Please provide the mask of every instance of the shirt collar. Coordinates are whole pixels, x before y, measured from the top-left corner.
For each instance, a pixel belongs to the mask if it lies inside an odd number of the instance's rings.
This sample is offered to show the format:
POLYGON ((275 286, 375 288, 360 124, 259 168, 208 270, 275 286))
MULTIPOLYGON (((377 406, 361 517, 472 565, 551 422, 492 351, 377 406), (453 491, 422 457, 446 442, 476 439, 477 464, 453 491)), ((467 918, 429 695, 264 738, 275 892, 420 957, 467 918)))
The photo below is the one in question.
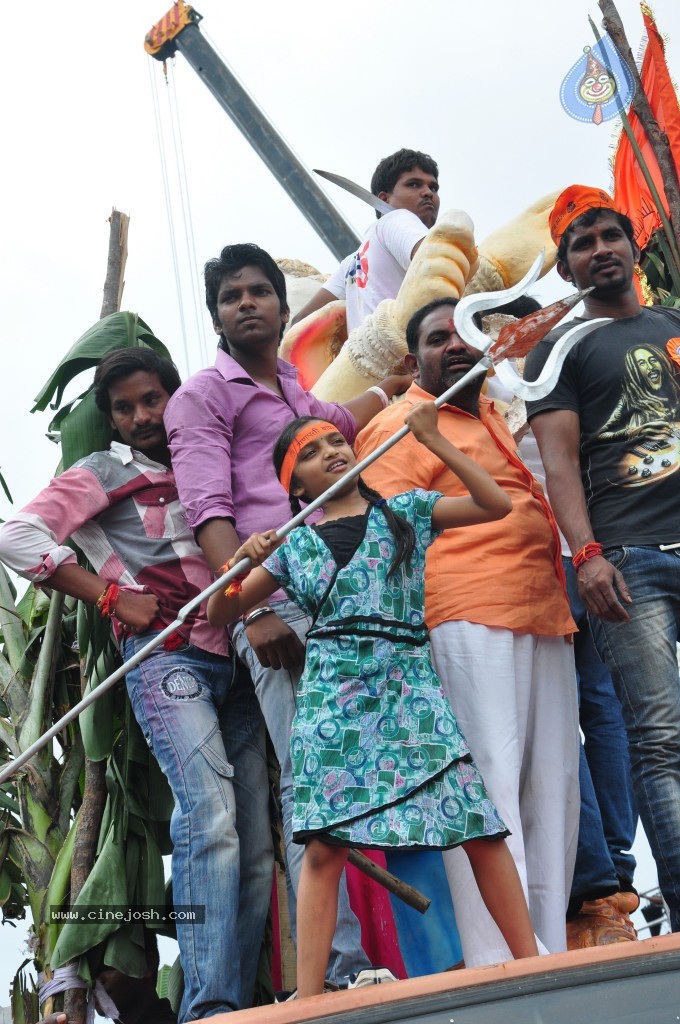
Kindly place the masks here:
MULTIPOLYGON (((256 383, 244 368, 230 355, 225 350, 220 347, 217 352, 215 366, 219 373, 226 381, 239 380, 246 380, 250 381, 257 386, 256 383)), ((281 359, 277 359, 277 375, 285 378, 289 378, 296 381, 298 373, 297 368, 281 359)))
POLYGON ((134 456, 132 448, 130 446, 114 440, 110 444, 110 450, 117 455, 123 465, 127 465, 134 460, 134 456))
POLYGON ((170 472, 166 466, 148 458, 145 454, 123 443, 113 440, 110 444, 110 449, 120 460, 123 465, 127 465, 134 461, 148 466, 166 473, 170 472))

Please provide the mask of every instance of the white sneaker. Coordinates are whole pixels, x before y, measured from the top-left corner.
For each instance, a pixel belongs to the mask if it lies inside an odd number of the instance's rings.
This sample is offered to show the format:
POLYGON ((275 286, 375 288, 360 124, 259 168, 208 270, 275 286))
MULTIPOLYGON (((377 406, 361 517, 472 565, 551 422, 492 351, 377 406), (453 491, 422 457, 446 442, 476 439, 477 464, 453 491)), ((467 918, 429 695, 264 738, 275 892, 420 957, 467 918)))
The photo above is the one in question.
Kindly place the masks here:
POLYGON ((382 967, 376 968, 364 969, 355 975, 350 975, 350 979, 348 985, 348 989, 354 989, 382 983, 394 982, 398 980, 389 969, 382 967))
MULTIPOLYGON (((284 993, 280 993, 281 998, 275 997, 275 1003, 293 1001, 298 1000, 298 991, 296 987, 290 994, 284 996, 284 993)), ((324 994, 337 991, 338 987, 332 982, 326 980, 323 991, 324 994)))

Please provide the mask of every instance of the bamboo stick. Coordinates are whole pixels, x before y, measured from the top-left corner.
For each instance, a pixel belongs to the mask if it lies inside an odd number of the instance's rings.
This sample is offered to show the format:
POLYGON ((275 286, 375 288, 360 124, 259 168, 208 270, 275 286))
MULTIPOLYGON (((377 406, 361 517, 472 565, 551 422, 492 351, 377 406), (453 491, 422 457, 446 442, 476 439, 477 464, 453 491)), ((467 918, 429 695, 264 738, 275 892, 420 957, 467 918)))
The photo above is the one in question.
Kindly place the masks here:
POLYGON ((348 858, 349 862, 411 907, 424 914, 431 904, 431 900, 417 889, 377 864, 359 850, 351 849, 348 858))

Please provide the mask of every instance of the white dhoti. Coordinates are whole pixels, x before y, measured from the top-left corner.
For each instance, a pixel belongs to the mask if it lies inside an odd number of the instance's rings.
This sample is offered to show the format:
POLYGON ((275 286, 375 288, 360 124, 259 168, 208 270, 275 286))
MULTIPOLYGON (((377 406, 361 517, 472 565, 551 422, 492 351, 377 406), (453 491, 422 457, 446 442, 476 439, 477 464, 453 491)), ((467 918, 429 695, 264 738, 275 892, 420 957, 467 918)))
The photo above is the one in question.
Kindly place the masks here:
MULTIPOLYGON (((573 874, 579 827, 579 793, 578 776, 579 736, 577 690, 572 646, 564 638, 529 635, 462 621, 449 621, 434 628, 430 634, 435 667, 491 797, 511 834, 507 841, 518 869, 541 953, 566 950, 565 914, 573 874)), ((464 850, 459 848, 443 853, 466 965, 472 967, 512 960, 511 953, 483 903, 464 850)))

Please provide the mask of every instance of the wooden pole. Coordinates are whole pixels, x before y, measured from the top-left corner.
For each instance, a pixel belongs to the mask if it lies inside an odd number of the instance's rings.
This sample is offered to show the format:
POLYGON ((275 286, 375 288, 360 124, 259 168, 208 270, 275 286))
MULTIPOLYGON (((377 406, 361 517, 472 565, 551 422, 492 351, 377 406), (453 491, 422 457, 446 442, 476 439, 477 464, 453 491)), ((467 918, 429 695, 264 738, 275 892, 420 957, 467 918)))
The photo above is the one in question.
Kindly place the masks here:
POLYGON ((424 914, 431 904, 430 900, 416 888, 404 882, 396 876, 377 864, 359 850, 352 849, 348 858, 349 862, 371 878, 387 889, 405 903, 424 914))
MULTIPOLYGON (((83 887, 93 868, 107 795, 106 784, 106 760, 94 762, 85 756, 85 773, 83 798, 77 830, 74 842, 71 875, 70 905, 74 906, 83 887)), ((127 243, 129 216, 114 209, 109 219, 110 226, 107 268, 100 319, 120 309, 124 282, 124 273, 127 256, 127 243)), ((88 990, 80 989, 68 989, 64 996, 64 1009, 71 1024, 86 1024, 88 990)), ((84 695, 87 682, 83 672, 85 662, 81 660, 81 694, 84 695)))
POLYGON ((124 274, 128 250, 127 245, 129 221, 129 216, 113 208, 109 218, 110 228, 106 278, 103 291, 103 300, 100 315, 100 319, 120 310, 124 285, 124 274))
POLYGON ((635 95, 631 106, 641 122, 658 163, 671 218, 667 218, 662 203, 637 146, 632 137, 632 130, 624 110, 621 114, 624 126, 632 143, 645 178, 659 210, 660 216, 667 234, 675 266, 674 281, 677 287, 680 276, 680 184, 668 138, 661 130, 642 86, 641 79, 630 48, 620 16, 613 0, 597 0, 603 15, 604 27, 631 71, 635 85, 635 95))
MULTIPOLYGON (((623 127, 649 190, 661 222, 661 229, 665 237, 664 252, 667 253, 668 265, 676 290, 680 289, 680 255, 674 243, 674 234, 672 226, 665 211, 664 205, 653 178, 651 172, 638 143, 629 118, 616 92, 615 100, 623 127)), ((589 17, 591 27, 598 43, 602 42, 601 36, 593 20, 589 17)), ((602 48, 603 62, 613 78, 612 69, 607 66, 605 52, 602 48)))

